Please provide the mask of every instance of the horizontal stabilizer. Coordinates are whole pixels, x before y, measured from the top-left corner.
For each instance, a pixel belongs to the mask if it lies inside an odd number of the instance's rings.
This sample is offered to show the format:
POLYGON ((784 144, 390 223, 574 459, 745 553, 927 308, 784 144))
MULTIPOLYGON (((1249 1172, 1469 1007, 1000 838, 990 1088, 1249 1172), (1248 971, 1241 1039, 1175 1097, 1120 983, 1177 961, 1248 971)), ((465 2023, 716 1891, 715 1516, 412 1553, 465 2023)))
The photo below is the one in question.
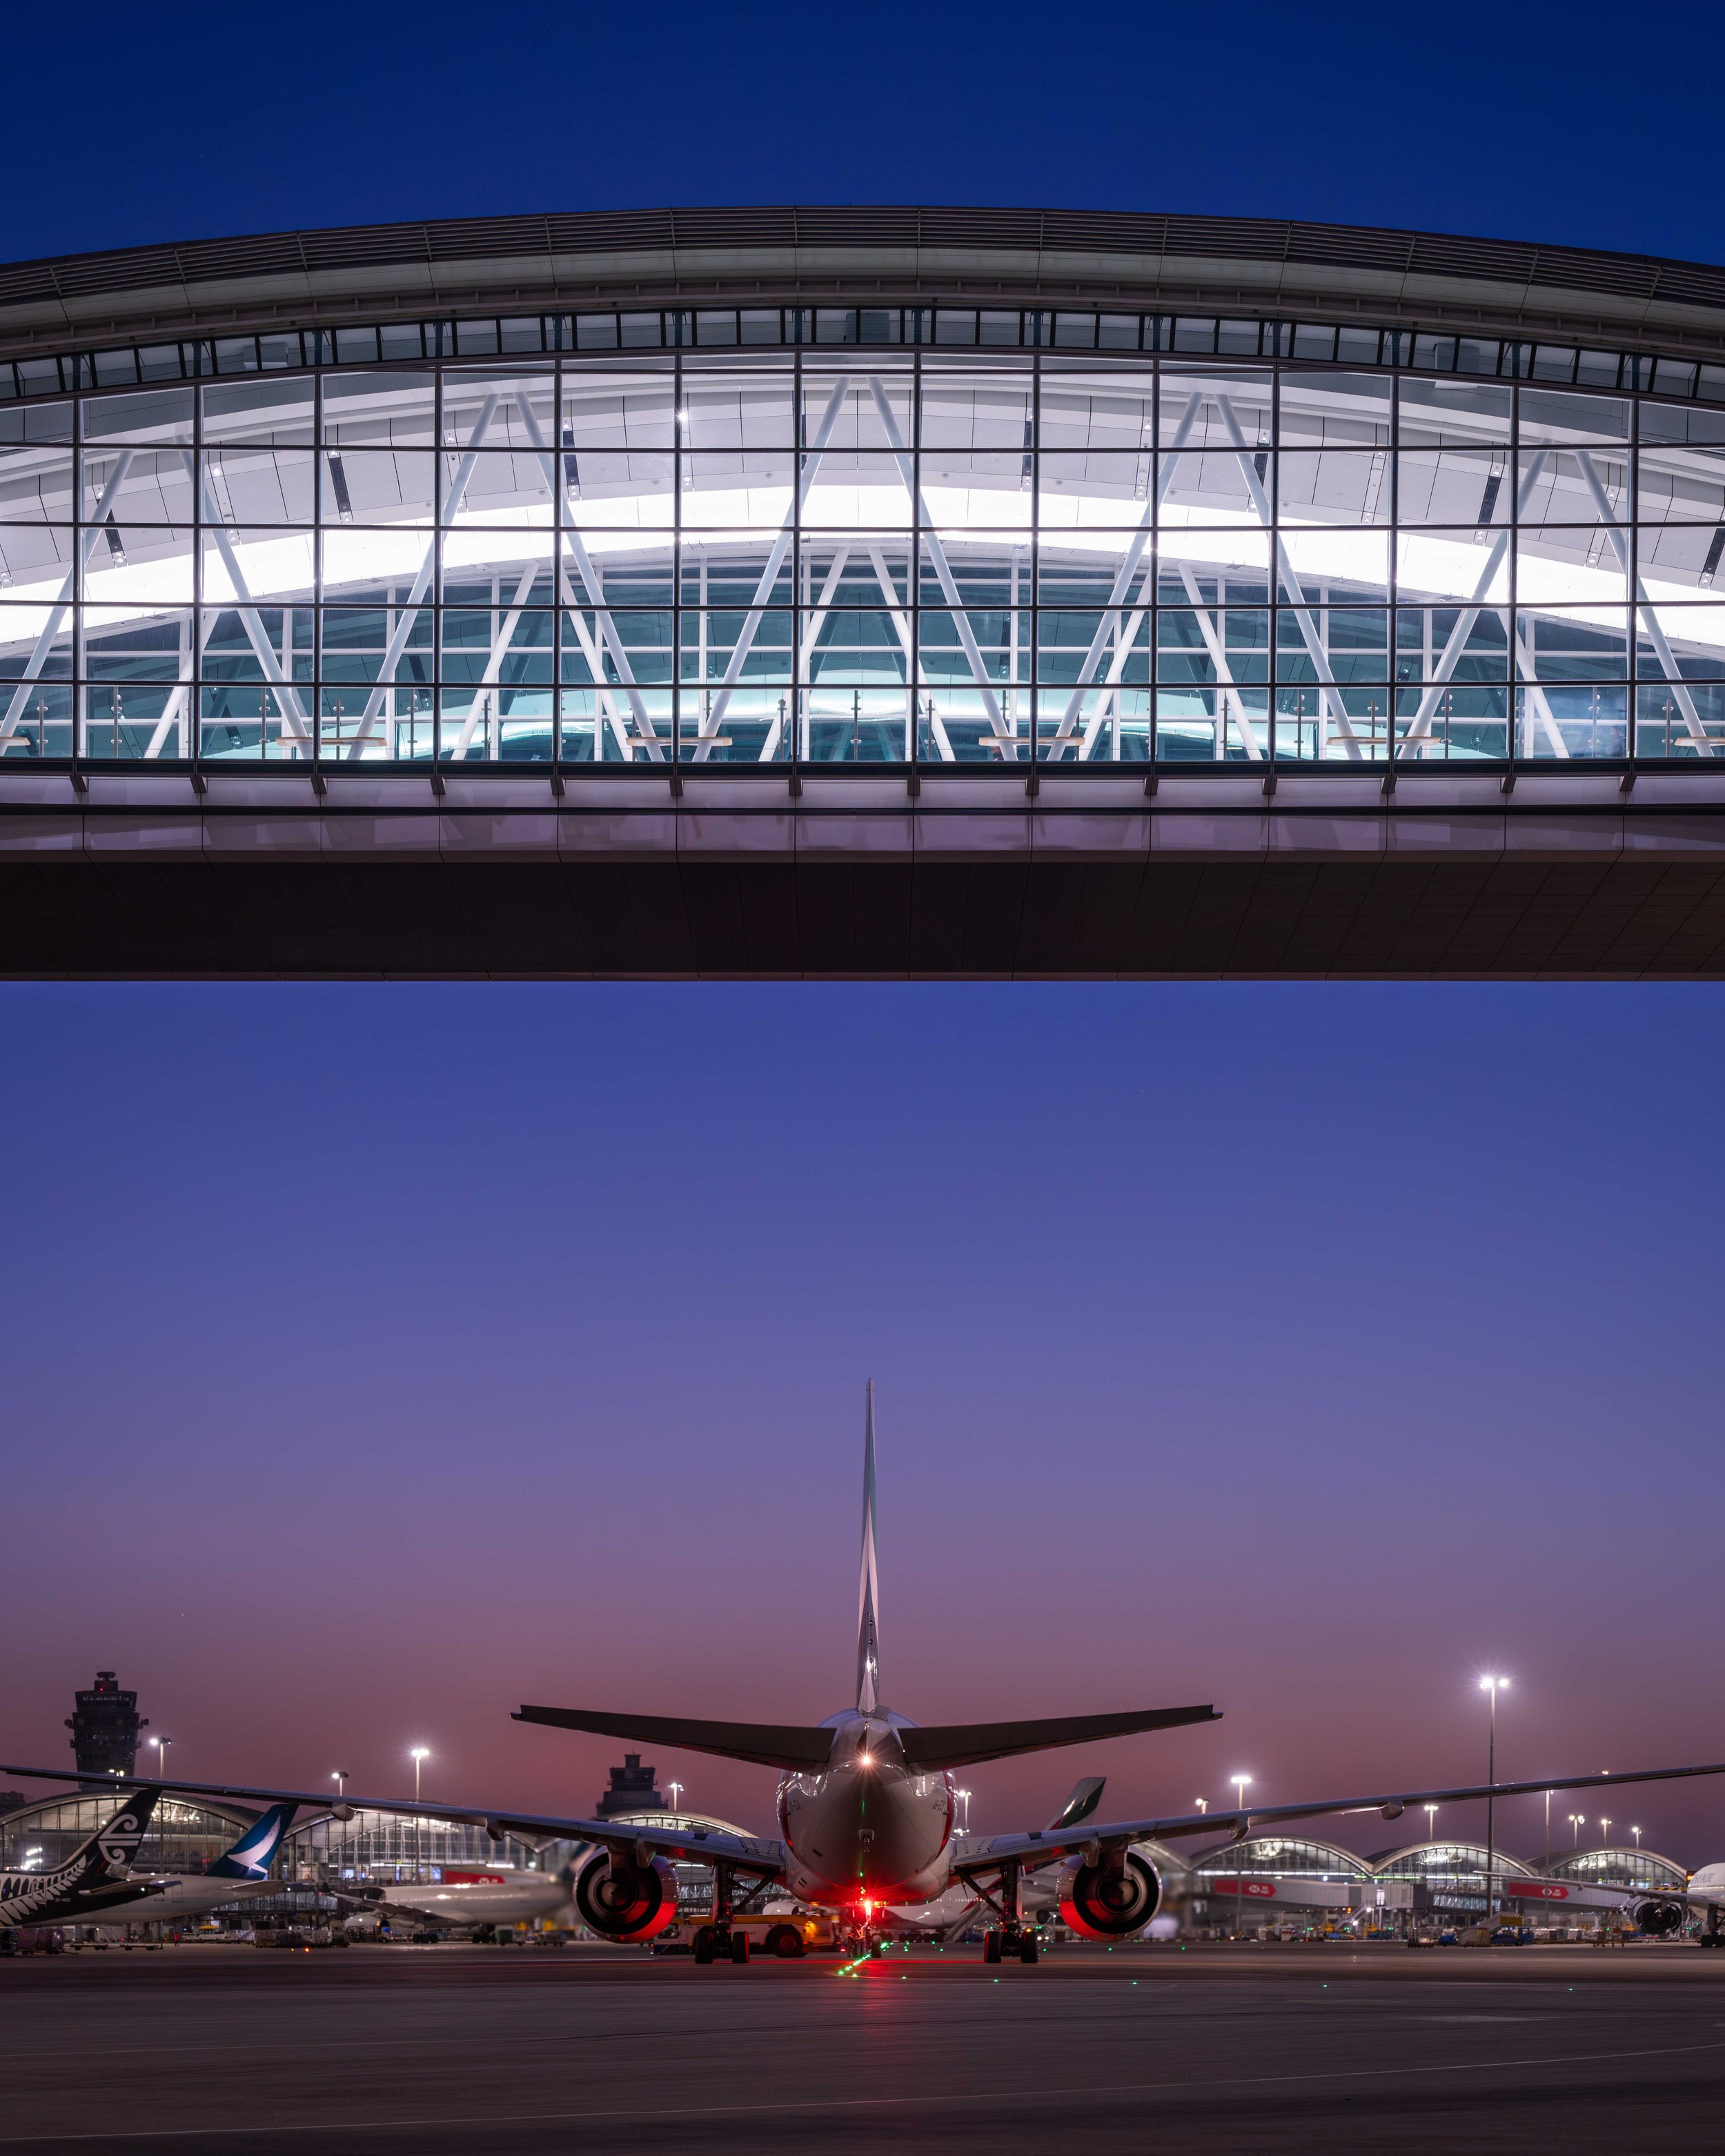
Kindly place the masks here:
POLYGON ((907 1764, 922 1772, 939 1772, 1003 1758, 1221 1718, 1211 1705, 1177 1708, 979 1724, 902 1728, 899 1732, 907 1764))
POLYGON ((833 1738, 830 1728, 747 1723, 558 1708, 523 1705, 513 1719, 716 1755, 793 1772, 823 1769, 829 1762, 833 1738))

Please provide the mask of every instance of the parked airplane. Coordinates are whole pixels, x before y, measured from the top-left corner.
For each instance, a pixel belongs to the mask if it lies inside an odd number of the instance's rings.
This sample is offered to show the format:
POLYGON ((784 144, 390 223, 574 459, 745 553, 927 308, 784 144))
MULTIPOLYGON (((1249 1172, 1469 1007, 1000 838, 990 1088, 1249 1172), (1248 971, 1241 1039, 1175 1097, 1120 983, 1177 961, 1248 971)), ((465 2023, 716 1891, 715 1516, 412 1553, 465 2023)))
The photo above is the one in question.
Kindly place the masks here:
POLYGON ((0 1931, 18 1930, 76 1920, 97 1920, 117 1904, 141 1900, 151 1893, 154 1882, 136 1882, 131 1870, 162 1790, 153 1786, 131 1790, 113 1815, 61 1864, 42 1871, 21 1868, 0 1871, 0 1931))
POLYGON ((274 1804, 246 1829, 226 1851, 203 1873, 144 1876, 104 1904, 98 1916, 77 1912, 76 1921, 106 1923, 141 1921, 172 1923, 227 1904, 279 1890, 280 1882, 270 1876, 270 1870, 297 1806, 288 1801, 274 1804))
MULTIPOLYGON (((1051 1872, 1065 1923, 1084 1936, 1120 1940, 1145 1930, 1163 1900, 1163 1883, 1141 1843, 1226 1833, 1240 1841, 1258 1827, 1294 1820, 1373 1811, 1394 1820, 1412 1807, 1597 1786, 1599 1774, 1356 1796, 1099 1823, 1079 1801, 1083 1788, 1048 1827, 993 1838, 956 1834, 952 1771, 988 1760, 1219 1719, 1211 1705, 926 1727, 882 1704, 878 1634, 873 1384, 867 1392, 855 1704, 815 1726, 744 1723, 524 1705, 515 1719, 716 1754, 780 1769, 778 1809, 782 1839, 756 1838, 713 1829, 527 1815, 506 1810, 348 1799, 337 1815, 363 1807, 418 1818, 482 1822, 494 1839, 508 1833, 569 1838, 593 1845, 575 1877, 574 1906, 590 1929, 616 1942, 652 1940, 677 1914, 676 1860, 711 1866, 714 1878, 712 1920, 696 1937, 696 1958, 747 1960, 748 1938, 731 1920, 775 1885, 809 1904, 835 1910, 870 1948, 882 1910, 932 1904, 954 1886, 966 1888, 992 1911, 984 1958, 1037 1959, 1036 1933, 1024 1922, 1024 1881, 1051 1872)), ((177 1783, 187 1794, 327 1805, 327 1800, 296 1791, 177 1783)), ((1610 1775, 1614 1785, 1725 1774, 1725 1763, 1610 1775)), ((0 1773, 64 1781, 65 1773, 0 1765, 0 1773)))

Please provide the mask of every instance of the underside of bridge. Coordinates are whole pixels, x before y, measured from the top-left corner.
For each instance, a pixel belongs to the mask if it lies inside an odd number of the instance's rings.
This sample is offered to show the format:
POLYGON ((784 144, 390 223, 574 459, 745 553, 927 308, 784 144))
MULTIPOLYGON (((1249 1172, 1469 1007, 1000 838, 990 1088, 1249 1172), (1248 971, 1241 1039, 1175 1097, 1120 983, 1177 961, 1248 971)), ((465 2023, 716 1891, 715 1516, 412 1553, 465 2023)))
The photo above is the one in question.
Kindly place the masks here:
POLYGON ((1377 780, 1321 782, 1325 799, 1221 774, 1163 780, 1148 800, 1141 780, 1045 781, 1031 801, 1019 779, 931 780, 911 799, 901 781, 807 782, 798 798, 768 782, 691 779, 675 801, 662 781, 571 782, 559 802, 544 784, 511 786, 513 804, 462 798, 459 778, 434 802, 422 781, 367 785, 368 800, 213 778, 202 803, 182 780, 176 801, 141 802, 142 782, 92 782, 82 805, 45 798, 0 815, 0 974, 28 978, 1706 978, 1725 974, 1725 805, 1696 802, 1696 781, 1523 780, 1507 798, 1495 782, 1406 781, 1386 800, 1377 780))

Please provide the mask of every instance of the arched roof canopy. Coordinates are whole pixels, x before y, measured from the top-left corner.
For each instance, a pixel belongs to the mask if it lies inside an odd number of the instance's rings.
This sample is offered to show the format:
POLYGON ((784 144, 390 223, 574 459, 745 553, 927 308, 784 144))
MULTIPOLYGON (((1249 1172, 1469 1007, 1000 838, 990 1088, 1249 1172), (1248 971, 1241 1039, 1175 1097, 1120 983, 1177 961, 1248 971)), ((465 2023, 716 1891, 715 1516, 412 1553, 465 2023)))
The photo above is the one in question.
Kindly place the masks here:
POLYGON ((1232 1876, 1240 1871, 1317 1878, 1363 1878, 1369 1876, 1369 1866, 1354 1853, 1315 1840, 1281 1835, 1258 1835, 1239 1843, 1224 1842, 1198 1854, 1191 1861, 1194 1874, 1232 1876))
MULTIPOLYGON (((64 1861, 116 1813, 130 1791, 130 1786, 112 1794, 97 1789, 45 1796, 0 1815, 0 1866, 45 1870, 64 1861)), ((257 1819, 257 1812, 229 1802, 189 1799, 167 1794, 160 1798, 141 1844, 136 1867, 140 1872, 196 1873, 222 1854, 257 1819)))
POLYGON ((1686 1885, 1689 1875, 1679 1862, 1647 1849, 1607 1847, 1570 1852, 1553 1863, 1549 1875, 1586 1884, 1680 1888, 1686 1885))
MULTIPOLYGON (((1483 1844, 1445 1840, 1419 1843, 1377 1855, 1368 1861, 1370 1871, 1377 1878, 1413 1877, 1482 1872, 1487 1862, 1487 1851, 1483 1844)), ((1512 1876, 1533 1876, 1531 1866, 1497 1848, 1491 1853, 1491 1861, 1496 1872, 1512 1876)))

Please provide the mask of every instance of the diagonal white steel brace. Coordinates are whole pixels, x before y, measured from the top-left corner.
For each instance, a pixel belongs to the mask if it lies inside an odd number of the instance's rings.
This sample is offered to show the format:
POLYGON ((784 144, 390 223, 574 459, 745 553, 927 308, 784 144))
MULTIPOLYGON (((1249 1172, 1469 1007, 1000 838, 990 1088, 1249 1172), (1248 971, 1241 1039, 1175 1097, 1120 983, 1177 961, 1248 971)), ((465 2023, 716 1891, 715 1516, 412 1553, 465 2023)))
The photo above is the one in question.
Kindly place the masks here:
POLYGON ((1006 741, 1013 737, 1007 726, 938 535, 932 528, 921 491, 916 485, 913 460, 906 449, 879 376, 869 377, 870 391, 907 492, 911 496, 918 535, 927 548, 994 735, 1006 741))
MULTIPOLYGON (((521 578, 509 611, 492 644, 480 681, 475 685, 470 711, 452 753, 455 760, 465 758, 485 706, 485 696, 496 686, 503 660, 519 623, 540 566, 536 562, 529 563, 521 578)), ((493 760, 496 758, 497 737, 492 735, 493 760)))
MULTIPOLYGON (((917 688, 927 686, 926 673, 916 670, 913 637, 906 609, 909 599, 901 600, 878 541, 870 541, 868 550, 875 577, 905 656, 907 682, 913 711, 917 688)), ((941 760, 951 762, 957 760, 943 722, 933 709, 932 697, 929 715, 932 731, 941 760)), ((1016 761, 1016 740, 1010 735, 1002 738, 1010 746, 1013 757, 1016 761)), ((914 588, 915 568, 906 569, 914 588)))
MULTIPOLYGON (((276 652, 258 613, 226 526, 210 515, 213 506, 206 490, 200 495, 207 527, 220 556, 234 593, 234 604, 261 670, 275 693, 279 709, 296 742, 307 747, 311 744, 311 728, 296 690, 287 680, 276 652)), ((186 453, 188 469, 194 467, 193 454, 186 453)))
POLYGON ((1170 439, 1153 490, 1147 500, 1096 631, 1081 666, 1077 681, 1050 746, 1050 758, 1059 753, 1055 744, 1064 744, 1071 736, 1081 711, 1086 690, 1092 681, 1111 629, 1119 630, 1119 613, 1153 531, 1154 522, 1173 482, 1180 454, 1201 412, 1204 397, 1201 393, 1191 396, 1170 439))
MULTIPOLYGON (((182 735, 181 754, 188 753, 187 715, 195 670, 192 643, 188 640, 182 644, 176 684, 144 752, 146 761, 159 757, 170 731, 177 726, 182 735)), ((197 656, 201 659, 217 619, 215 609, 207 609, 197 637, 197 656)))
MULTIPOLYGON (((393 692, 394 673, 424 602, 435 563, 437 540, 434 532, 387 645, 377 681, 369 695, 347 754, 349 760, 356 759, 368 741, 386 697, 393 692)), ((477 464, 477 453, 501 401, 501 393, 493 392, 486 397, 442 511, 446 521, 458 511, 477 464)))
MULTIPOLYGON (((1459 613, 1406 734, 1394 752, 1398 757, 1428 737, 1438 703, 1478 619, 1513 534, 1507 524, 1495 537, 1469 601, 1459 613)), ((1549 451, 1543 449, 1532 457, 1517 495, 1516 521, 1523 514, 1549 458, 1549 451)))
MULTIPOLYGON (((1635 602, 1682 716, 1692 742, 1709 757, 1716 753, 1717 743, 1707 733, 1691 690, 1681 676, 1655 608, 1649 600, 1640 576, 1635 577, 1635 602)), ((1622 531, 1610 522, 1611 511, 1591 455, 1584 449, 1577 453, 1583 474, 1602 522, 1607 525, 1611 542, 1626 579, 1630 572, 1630 551, 1622 531)))
MULTIPOLYGON (((850 549, 848 542, 839 546, 820 593, 811 609, 799 647, 797 679, 803 685, 798 693, 805 699, 809 691, 811 664, 818 640, 830 611, 833 598, 849 559, 850 549)), ((770 726, 758 760, 769 762, 776 754, 782 732, 782 721, 776 715, 770 726)), ((801 741, 801 753, 807 754, 806 731, 801 741)))
POLYGON ((80 567, 87 567, 90 556, 137 452, 128 449, 121 451, 89 525, 85 527, 78 552, 79 560, 68 571, 58 599, 52 608, 0 723, 0 744, 10 740, 27 705, 29 690, 37 682, 74 596, 80 567))
POLYGON ((762 619, 762 612, 771 595, 850 388, 849 376, 837 377, 809 449, 799 454, 798 474, 784 520, 774 540, 718 690, 695 739, 694 760, 706 762, 762 619))
MULTIPOLYGON (((663 762, 665 745, 659 738, 610 611, 604 603, 603 583, 579 528, 572 522, 561 528, 560 542, 566 542, 588 594, 601 639, 610 656, 650 762, 663 762)), ((557 564, 558 594, 569 613, 603 705, 607 686, 604 669, 583 621, 560 554, 557 564)), ((553 506, 557 501, 557 465, 526 394, 513 398, 550 488, 553 506)), ((629 761, 634 754, 615 716, 614 704, 610 716, 629 761)))
POLYGON ((1275 530, 1271 505, 1229 397, 1218 394, 1216 402, 1261 525, 1272 536, 1275 569, 1278 580, 1290 593, 1296 624, 1350 761, 1363 761, 1362 752, 1322 639, 1318 635, 1300 583, 1279 532, 1275 530))

